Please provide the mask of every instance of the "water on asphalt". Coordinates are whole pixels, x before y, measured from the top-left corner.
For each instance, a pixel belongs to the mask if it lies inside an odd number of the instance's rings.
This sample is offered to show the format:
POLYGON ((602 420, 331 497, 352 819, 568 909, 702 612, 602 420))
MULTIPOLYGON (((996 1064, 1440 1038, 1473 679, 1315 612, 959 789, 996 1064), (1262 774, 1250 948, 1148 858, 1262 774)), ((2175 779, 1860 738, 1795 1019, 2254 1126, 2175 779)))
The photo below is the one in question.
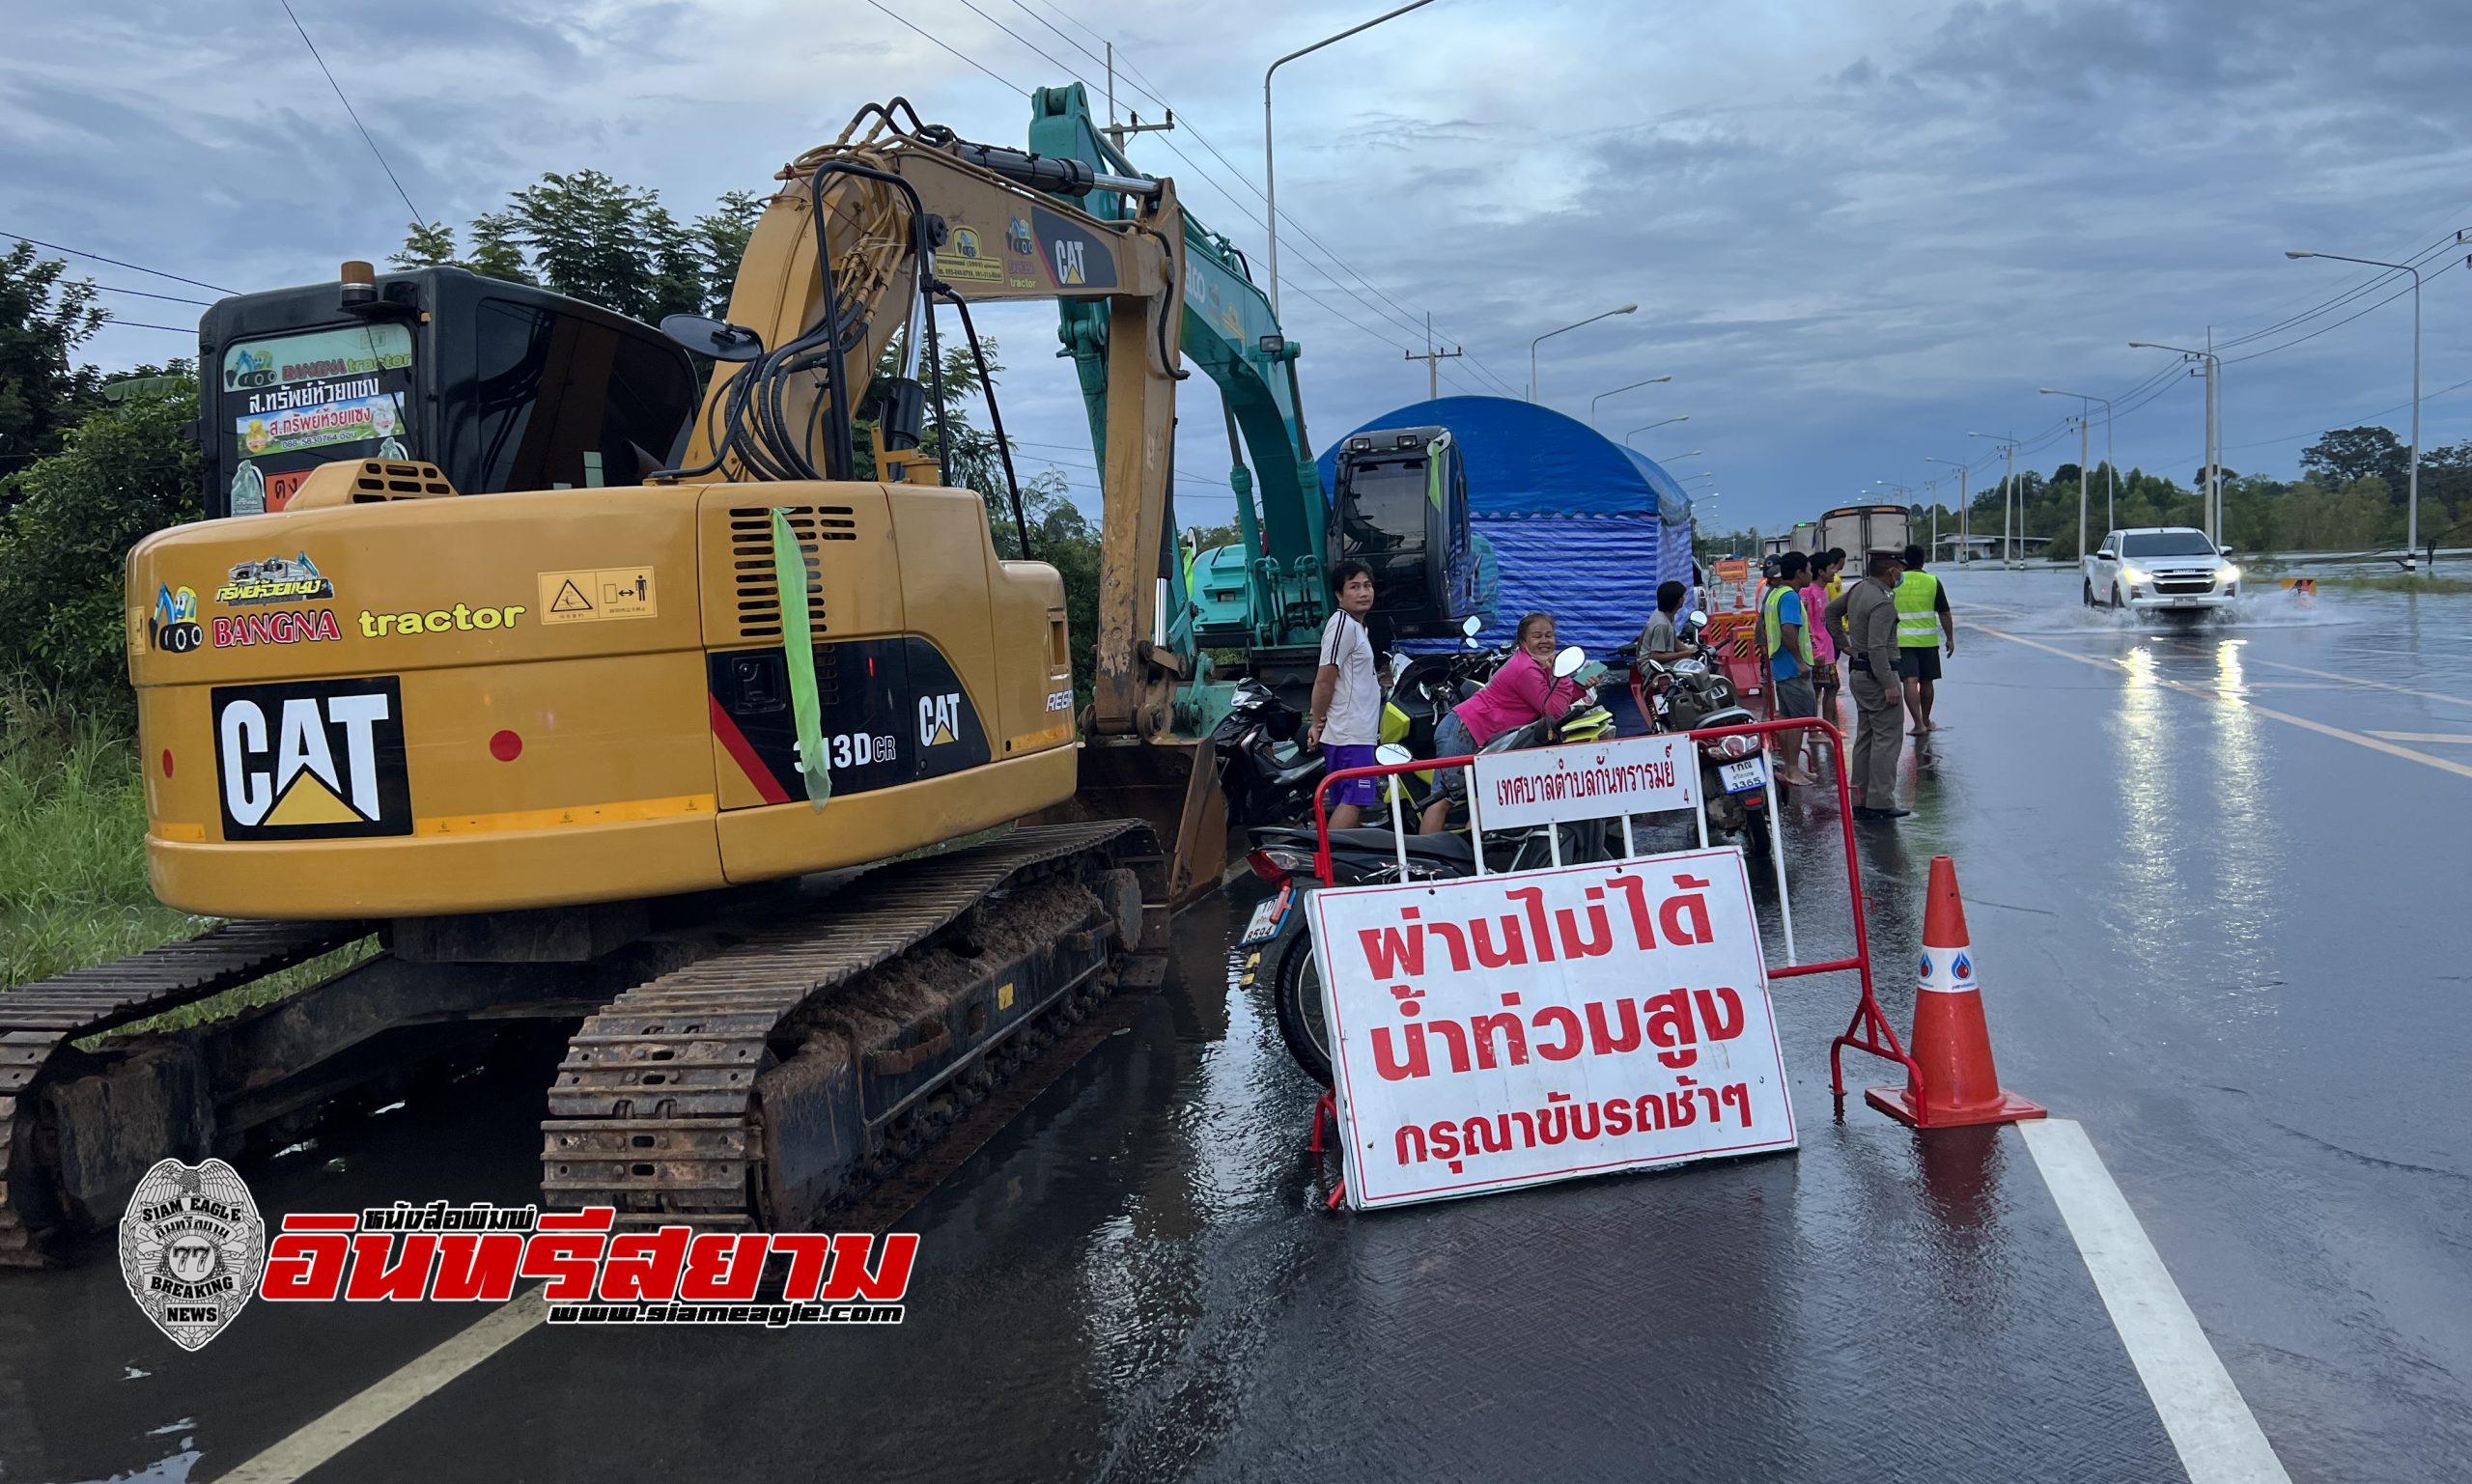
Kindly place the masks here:
MULTIPOLYGON (((1227 943, 1248 901, 1245 886, 1180 918, 1167 989, 913 1215, 923 1240, 908 1320, 896 1330, 533 1332, 345 1453, 317 1478, 1148 1478, 1295 1476, 1309 1467, 1436 1477, 2173 1479, 2179 1466, 2074 1246, 2013 1130, 1914 1135, 1860 1105, 1833 1117, 1825 1047, 1854 1003, 1845 976, 1781 980, 1774 991, 1803 1143, 1800 1153, 1381 1214, 1329 1215, 1303 1137, 1312 1086, 1287 1063, 1265 1006, 1232 985, 1227 943)), ((2448 1478, 2472 1452, 2472 1192, 2459 1084, 2468 1031, 2460 844, 2472 818, 2472 601, 2327 593, 2312 607, 2267 594, 2235 623, 2175 628, 2082 610, 2067 574, 1953 574, 1961 630, 1929 756, 1906 758, 1914 818, 1860 831, 1882 998, 1904 1025, 1928 857, 1955 856, 2006 1082, 2086 1125, 2294 1479, 2448 1478)), ((452 1306, 253 1306, 212 1346, 183 1356, 138 1315, 105 1246, 76 1271, 0 1275, 0 1477, 211 1479, 469 1322, 452 1306)), ((248 1175, 268 1213, 435 1198, 531 1200, 539 1065, 467 1081, 248 1175)), ((1805 800, 1788 826, 1798 938, 1806 957, 1840 951, 1845 932, 1835 821, 1805 800)), ((1884 1065, 1848 1058, 1849 1081, 1888 1080, 1884 1065)))

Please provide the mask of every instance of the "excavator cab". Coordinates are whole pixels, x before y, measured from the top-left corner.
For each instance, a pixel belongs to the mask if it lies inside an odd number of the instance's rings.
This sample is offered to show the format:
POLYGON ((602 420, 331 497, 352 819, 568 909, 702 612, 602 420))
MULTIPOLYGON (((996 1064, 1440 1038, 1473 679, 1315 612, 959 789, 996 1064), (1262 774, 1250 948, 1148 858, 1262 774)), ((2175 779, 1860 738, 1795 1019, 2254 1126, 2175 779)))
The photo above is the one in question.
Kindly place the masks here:
POLYGON ((699 398, 696 371, 686 351, 648 325, 548 291, 440 266, 380 275, 353 263, 341 281, 223 297, 202 316, 200 443, 206 455, 204 507, 210 518, 282 512, 317 466, 336 460, 413 460, 432 463, 462 493, 636 486, 682 456, 699 398))
POLYGON ((1334 559, 1362 561, 1371 570, 1378 593, 1372 619, 1402 640, 1456 636, 1465 618, 1483 612, 1479 564, 1470 530, 1465 464, 1447 429, 1431 426, 1369 431, 1349 436, 1335 461, 1333 534, 1334 559))

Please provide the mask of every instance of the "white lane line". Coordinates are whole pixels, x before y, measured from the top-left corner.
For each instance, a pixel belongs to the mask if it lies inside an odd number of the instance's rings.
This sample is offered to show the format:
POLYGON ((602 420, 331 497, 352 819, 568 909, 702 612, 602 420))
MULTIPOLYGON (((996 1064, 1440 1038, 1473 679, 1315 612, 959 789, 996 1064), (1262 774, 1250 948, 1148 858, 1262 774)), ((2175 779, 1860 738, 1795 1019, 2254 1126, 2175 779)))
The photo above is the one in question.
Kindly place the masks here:
POLYGON ((2288 1475, 2134 1214, 2078 1122, 2050 1118, 2017 1126, 2067 1226, 2192 1484, 2289 1484, 2288 1475))
POLYGON ((2375 730, 2370 730, 2368 735, 2396 742, 2430 743, 2472 744, 2472 733, 2420 733, 2375 730))
MULTIPOLYGON (((2244 654, 2243 664, 2264 665, 2349 685, 2369 686, 2458 706, 2472 706, 2472 697, 2428 691, 2357 675, 2346 675, 2244 654)), ((2171 639, 2163 641, 2177 644, 2191 654, 2204 655, 2209 652, 2192 640, 2171 639)))
POLYGON ((293 1484, 543 1323, 548 1310, 537 1288, 519 1295, 445 1341, 220 1477, 218 1484, 293 1484))
MULTIPOLYGON (((2257 704, 2231 690, 2219 687, 2206 687, 2158 676, 2149 676, 2146 683, 2189 695, 2243 707, 2262 716, 2472 779, 2472 765, 2418 751, 2395 743, 2257 704)), ((1980 623, 1965 624, 1975 630, 2096 668, 2132 675, 2136 674, 2124 659, 2086 656, 1980 623)))

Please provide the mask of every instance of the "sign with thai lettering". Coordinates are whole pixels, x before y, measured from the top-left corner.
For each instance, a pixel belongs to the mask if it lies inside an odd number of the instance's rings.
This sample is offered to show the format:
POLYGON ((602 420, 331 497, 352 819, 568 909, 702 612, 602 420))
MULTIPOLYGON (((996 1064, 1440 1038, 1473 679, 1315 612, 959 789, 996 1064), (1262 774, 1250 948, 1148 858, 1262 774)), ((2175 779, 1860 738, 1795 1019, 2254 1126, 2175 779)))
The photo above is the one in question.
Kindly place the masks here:
POLYGON ((1479 828, 1490 831, 1696 807, 1697 766, 1688 736, 1661 734, 1540 748, 1514 749, 1478 755, 1474 764, 1475 817, 1479 828))
POLYGON ((1325 996, 1350 1207, 1361 1209, 1473 1195, 1594 1174, 1795 1148, 1797 1141, 1742 854, 1731 847, 1456 881, 1326 889, 1312 895, 1314 946, 1325 996))

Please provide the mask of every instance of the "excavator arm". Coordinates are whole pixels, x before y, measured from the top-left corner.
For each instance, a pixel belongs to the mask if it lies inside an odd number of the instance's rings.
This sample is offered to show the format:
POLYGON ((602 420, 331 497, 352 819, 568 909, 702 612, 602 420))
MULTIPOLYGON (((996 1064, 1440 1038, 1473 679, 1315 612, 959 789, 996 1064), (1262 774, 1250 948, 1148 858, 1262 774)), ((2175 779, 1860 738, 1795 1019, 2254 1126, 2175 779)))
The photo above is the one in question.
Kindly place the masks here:
POLYGON ((1156 641, 1161 553, 1166 537, 1177 349, 1172 337, 1185 247, 1174 185, 1167 180, 1112 181, 1124 214, 1104 220, 1058 198, 1096 190, 1108 179, 1072 163, 968 142, 919 122, 900 99, 862 111, 839 139, 793 159, 752 232, 732 293, 729 321, 693 348, 720 357, 678 479, 718 477, 738 481, 854 477, 853 430, 885 348, 900 334, 902 372, 884 392, 880 478, 935 483, 940 473, 914 454, 925 397, 914 377, 933 337, 923 329, 935 301, 1063 300, 1105 322, 1107 434, 1102 443, 1103 544, 1091 730, 1100 737, 1166 738, 1182 665, 1156 641))

